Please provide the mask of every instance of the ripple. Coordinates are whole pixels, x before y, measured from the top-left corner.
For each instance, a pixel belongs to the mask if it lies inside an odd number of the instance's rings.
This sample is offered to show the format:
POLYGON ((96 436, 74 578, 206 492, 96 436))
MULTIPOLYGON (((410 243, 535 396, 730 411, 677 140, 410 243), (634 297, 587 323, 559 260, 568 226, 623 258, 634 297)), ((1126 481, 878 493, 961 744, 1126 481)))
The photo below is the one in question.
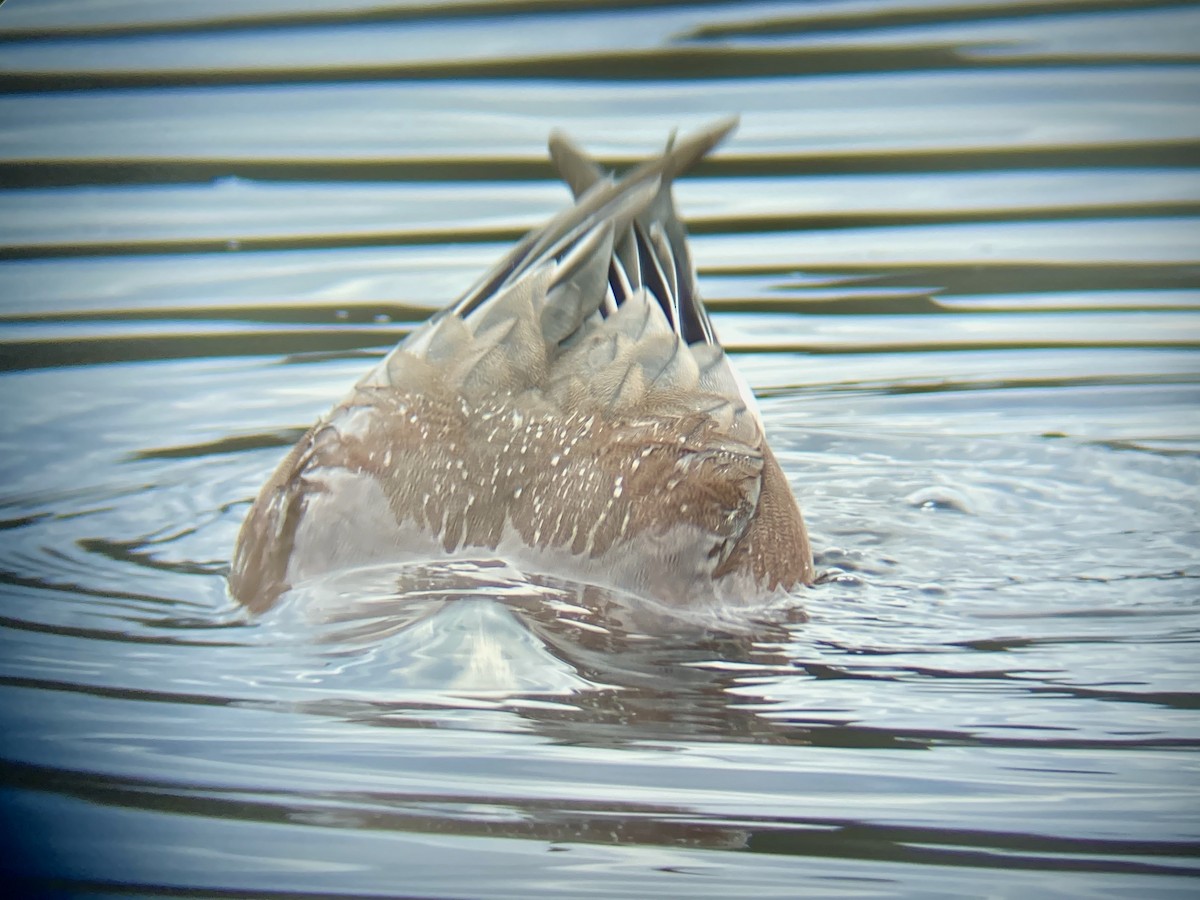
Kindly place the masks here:
POLYGON ((1196 430, 1197 174, 1195 11, 1154 2, 896 5, 399 3, 99 3, 5 6, 0 190, 0 691, 4 831, 19 842, 8 867, 33 893, 372 894, 440 895, 627 896, 964 895, 998 872, 1010 893, 1061 897, 1127 894, 1189 893, 1196 873, 1194 758, 1200 743, 1195 667, 1200 436, 1196 430), (716 325, 758 395, 772 444, 809 520, 822 577, 775 610, 686 614, 491 563, 356 572, 298 588, 283 606, 254 618, 230 599, 223 576, 242 514, 286 447, 403 333, 459 293, 517 235, 563 201, 543 152, 546 133, 560 125, 618 165, 660 145, 670 127, 742 110, 739 136, 678 189, 716 325))

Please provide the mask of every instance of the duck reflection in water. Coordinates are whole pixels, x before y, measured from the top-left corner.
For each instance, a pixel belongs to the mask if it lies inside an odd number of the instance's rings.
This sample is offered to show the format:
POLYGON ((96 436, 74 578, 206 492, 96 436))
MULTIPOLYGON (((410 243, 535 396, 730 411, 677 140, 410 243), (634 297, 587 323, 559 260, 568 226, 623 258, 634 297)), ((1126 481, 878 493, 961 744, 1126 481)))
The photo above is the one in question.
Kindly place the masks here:
MULTIPOLYGON (((564 746, 672 751, 697 742, 770 744, 811 742, 810 731, 770 715, 779 702, 769 692, 781 672, 795 672, 787 646, 793 638, 779 609, 766 622, 739 615, 724 630, 708 616, 689 619, 650 600, 601 587, 525 573, 502 562, 451 561, 347 570, 306 582, 257 619, 255 633, 275 651, 258 676, 276 698, 265 703, 288 713, 381 729, 375 751, 386 755, 393 744, 387 729, 471 729, 487 735, 519 732, 564 746)), ((758 839, 758 823, 699 819, 691 807, 662 798, 616 797, 551 804, 495 784, 484 809, 457 790, 438 795, 414 786, 415 793, 384 791, 371 795, 372 828, 580 843, 744 849, 758 839)), ((329 824, 330 812, 322 810, 316 824, 329 824)), ((404 736, 396 733, 396 748, 407 747, 404 736)))
POLYGON ((773 611, 770 619, 741 616, 720 622, 711 615, 689 618, 643 598, 592 585, 521 572, 502 562, 455 561, 351 570, 306 583, 262 618, 272 642, 293 646, 297 654, 283 679, 334 691, 339 699, 302 700, 305 711, 320 713, 327 702, 329 714, 391 726, 425 719, 434 708, 477 704, 508 709, 554 739, 607 744, 644 740, 740 736, 759 743, 781 740, 779 727, 757 714, 752 681, 794 669, 782 647, 793 639, 787 625, 804 619, 797 606, 773 611), (361 707, 348 710, 345 697, 356 696, 361 707))
POLYGON ((283 595, 333 573, 401 563, 499 558, 527 570, 645 598, 649 608, 676 610, 759 609, 813 579, 812 557, 801 513, 766 439, 754 398, 723 352, 701 300, 686 238, 671 195, 671 181, 710 151, 736 124, 728 119, 668 145, 667 150, 616 181, 562 135, 551 137, 551 157, 576 196, 574 204, 528 235, 463 297, 413 332, 354 387, 349 396, 309 430, 282 462, 254 501, 238 537, 230 578, 232 595, 254 612, 268 609, 283 595))

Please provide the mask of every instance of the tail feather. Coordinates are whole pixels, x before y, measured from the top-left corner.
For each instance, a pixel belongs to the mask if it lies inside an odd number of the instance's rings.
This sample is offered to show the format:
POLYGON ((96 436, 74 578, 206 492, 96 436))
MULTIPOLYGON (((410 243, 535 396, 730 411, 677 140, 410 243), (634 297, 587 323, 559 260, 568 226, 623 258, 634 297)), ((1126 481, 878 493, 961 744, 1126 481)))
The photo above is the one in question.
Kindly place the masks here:
POLYGON ((467 396, 503 385, 511 392, 554 382, 553 394, 576 382, 596 378, 598 396, 609 395, 619 407, 632 408, 640 398, 681 396, 702 381, 740 393, 722 354, 697 291, 685 231, 671 198, 670 181, 696 163, 733 128, 734 118, 669 143, 665 151, 616 180, 560 132, 551 136, 550 151, 556 165, 578 200, 525 238, 473 288, 399 346, 363 384, 421 384, 432 379, 467 396), (702 348, 714 348, 713 360, 698 352, 702 348))
MULTIPOLYGON (((735 117, 719 121, 703 131, 678 141, 673 136, 663 156, 634 169, 617 187, 642 177, 645 172, 656 171, 660 181, 655 197, 627 228, 618 230, 614 243, 614 259, 610 280, 616 306, 642 286, 648 286, 677 332, 688 343, 716 343, 710 320, 697 293, 692 262, 686 239, 686 232, 677 214, 671 193, 671 181, 696 163, 729 133, 738 123, 735 117)), ((578 199, 584 196, 607 177, 603 169, 582 149, 561 132, 555 132, 550 138, 550 154, 559 173, 578 199)))

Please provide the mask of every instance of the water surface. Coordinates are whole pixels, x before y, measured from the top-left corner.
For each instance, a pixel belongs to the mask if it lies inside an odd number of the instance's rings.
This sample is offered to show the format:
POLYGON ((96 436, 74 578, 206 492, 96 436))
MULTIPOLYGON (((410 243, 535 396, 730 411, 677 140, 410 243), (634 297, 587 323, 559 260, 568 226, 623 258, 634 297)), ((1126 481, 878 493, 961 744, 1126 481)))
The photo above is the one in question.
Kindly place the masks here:
POLYGON ((5 878, 30 894, 73 896, 767 897, 1194 896, 1200 853, 1197 672, 1200 475, 1200 84, 1194 7, 1158 2, 470 3, 7 2, 0 11, 0 696, 5 878), (561 126, 615 166, 653 151, 670 132, 740 111, 738 135, 676 190, 716 326, 760 400, 774 447, 807 515, 823 580, 769 615, 682 621, 629 599, 492 565, 433 573, 364 572, 316 587, 258 618, 229 600, 224 579, 240 518, 287 446, 413 324, 463 291, 506 245, 567 201, 544 156, 548 131, 561 126))

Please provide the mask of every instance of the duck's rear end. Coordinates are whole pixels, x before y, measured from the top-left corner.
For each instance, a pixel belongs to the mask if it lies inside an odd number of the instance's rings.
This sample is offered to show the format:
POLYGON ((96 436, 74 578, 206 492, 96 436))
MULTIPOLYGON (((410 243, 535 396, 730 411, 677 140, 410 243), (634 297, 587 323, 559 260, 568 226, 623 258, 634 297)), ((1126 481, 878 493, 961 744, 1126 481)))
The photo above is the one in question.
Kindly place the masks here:
POLYGON ((552 137, 551 156, 576 195, 575 204, 529 235, 461 299, 412 333, 299 441, 256 498, 239 535, 229 584, 235 597, 252 609, 265 609, 290 587, 332 571, 375 564, 454 557, 498 557, 551 574, 618 588, 671 604, 759 602, 812 580, 812 557, 799 508, 770 449, 752 396, 720 347, 699 295, 684 231, 671 200, 670 182, 716 145, 735 125, 728 120, 676 143, 616 182, 562 136, 552 137))

